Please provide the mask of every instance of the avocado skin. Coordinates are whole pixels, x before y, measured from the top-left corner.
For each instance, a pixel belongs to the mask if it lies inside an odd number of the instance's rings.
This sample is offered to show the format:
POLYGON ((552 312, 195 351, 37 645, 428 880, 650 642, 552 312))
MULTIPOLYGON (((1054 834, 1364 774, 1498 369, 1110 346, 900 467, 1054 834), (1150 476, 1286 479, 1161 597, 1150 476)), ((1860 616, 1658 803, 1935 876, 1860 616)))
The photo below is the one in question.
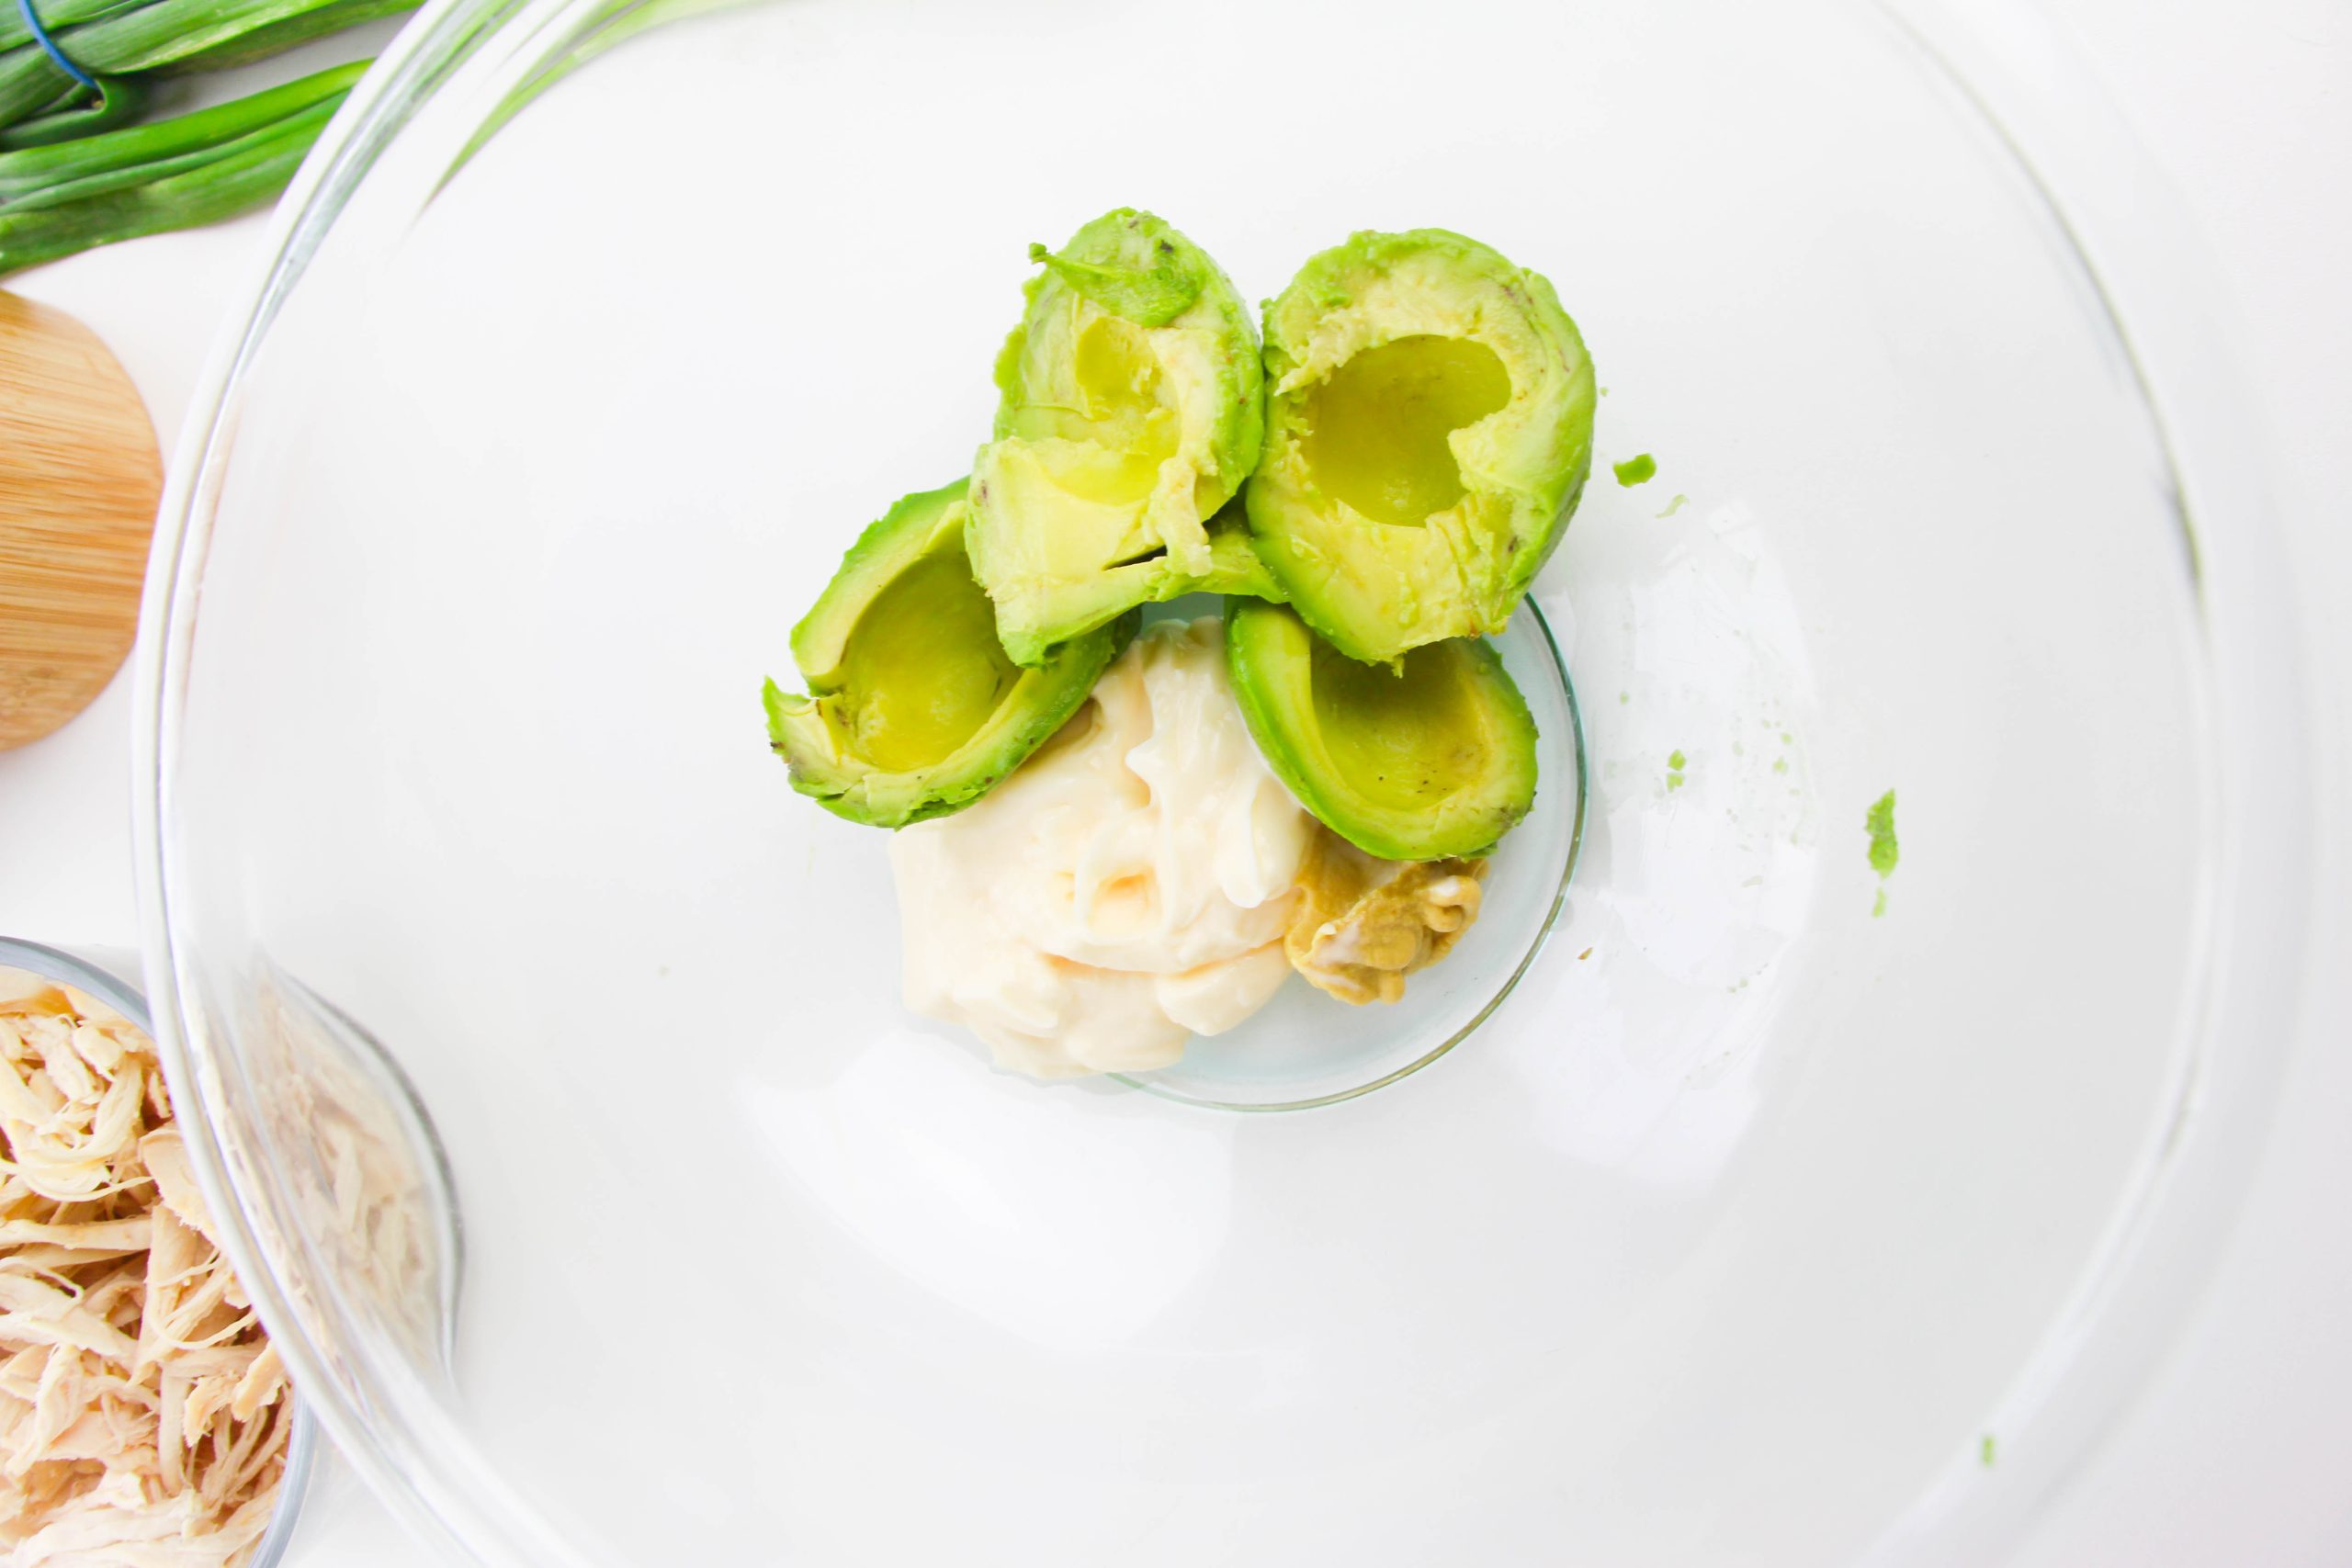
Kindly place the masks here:
POLYGON ((1241 559, 1219 546, 1215 521, 1257 466, 1264 431, 1262 368, 1252 314, 1213 257, 1155 214, 1122 207, 1088 222, 1058 254, 1033 244, 1030 256, 1044 265, 1023 287, 1023 313, 996 357, 994 378, 1001 394, 990 441, 976 457, 970 553, 977 577, 998 606, 1000 641, 1016 664, 1035 664, 1048 649, 1134 607, 1193 592, 1272 590, 1272 576, 1253 565, 1243 576, 1245 589, 1227 589, 1241 559), (1000 460, 1017 448, 1067 435, 1068 391, 1051 384, 1069 367, 1050 355, 1040 368, 1038 344, 1066 347, 1059 333, 1046 333, 1073 299, 1157 335, 1178 352, 1159 355, 1164 373, 1193 378, 1182 391, 1182 438, 1176 455, 1191 466, 1192 479, 1181 502, 1155 495, 1141 515, 1162 546, 1058 581, 1038 570, 1033 529, 1046 525, 1005 495, 1000 460))
POLYGON ((1537 728, 1525 702, 1493 648, 1483 639, 1452 639, 1431 651, 1470 661, 1468 689, 1484 712, 1474 716, 1483 735, 1486 775, 1429 805, 1398 807, 1372 799, 1329 752, 1313 700, 1312 668, 1315 635, 1291 606, 1236 598, 1227 607, 1227 654, 1232 688, 1250 731, 1270 769, 1312 815, 1351 843, 1381 859, 1408 862, 1485 856, 1532 809, 1537 781, 1537 728))
POLYGON ((948 755, 922 768, 897 771, 878 767, 854 750, 843 718, 842 670, 859 619, 878 595, 914 565, 944 551, 961 552, 967 480, 905 496, 859 535, 820 598, 791 633, 791 651, 809 695, 787 693, 771 679, 763 685, 763 699, 771 746, 787 764, 792 787, 839 817, 864 825, 894 829, 962 810, 1022 764, 1084 704, 1101 672, 1135 636, 1141 616, 1133 614, 1053 649, 1037 667, 1023 670, 978 731, 948 755))
POLYGON ((1549 281, 1477 241, 1448 230, 1422 229, 1398 232, 1363 231, 1311 258, 1263 312, 1268 424, 1259 467, 1244 492, 1252 536, 1269 570, 1304 619, 1335 647, 1363 662, 1385 662, 1425 642, 1498 632, 1563 536, 1589 474, 1597 390, 1589 354, 1549 281), (1513 384, 1493 440, 1478 443, 1476 471, 1465 462, 1463 481, 1494 515, 1483 529, 1431 521, 1418 528, 1371 522, 1320 491, 1300 454, 1306 394, 1354 354, 1421 331, 1465 337, 1496 350, 1513 384), (1413 280, 1426 297, 1400 332, 1353 332, 1350 354, 1318 364, 1317 333, 1340 313, 1395 310, 1400 277, 1413 280))

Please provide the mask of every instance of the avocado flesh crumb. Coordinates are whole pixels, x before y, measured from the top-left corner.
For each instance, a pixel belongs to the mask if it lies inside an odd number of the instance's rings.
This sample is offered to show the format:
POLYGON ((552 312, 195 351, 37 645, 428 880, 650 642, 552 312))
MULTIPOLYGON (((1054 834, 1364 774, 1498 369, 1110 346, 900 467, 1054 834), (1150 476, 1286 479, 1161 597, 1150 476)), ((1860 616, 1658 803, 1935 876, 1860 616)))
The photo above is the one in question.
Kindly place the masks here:
POLYGON ((1453 431, 1476 423, 1509 404, 1511 391, 1510 375, 1492 348, 1472 340, 1416 333, 1354 355, 1308 395, 1302 447, 1310 474, 1325 491, 1374 522, 1417 527, 1462 501, 1466 491, 1449 438, 1453 431))
POLYGON ((1888 876, 1896 866, 1900 855, 1894 823, 1895 792, 1890 788, 1866 813, 1865 828, 1869 837, 1869 862, 1873 870, 1883 878, 1888 876))
POLYGON ((1456 649, 1446 644, 1423 645, 1404 655, 1401 672, 1349 660, 1317 637, 1311 655, 1313 703, 1322 737, 1333 761, 1359 794, 1393 809, 1415 810, 1447 796, 1476 775, 1485 746, 1471 719, 1481 710, 1473 694, 1464 690, 1464 665, 1456 649))
POLYGON ((1868 861, 1881 880, 1871 912, 1873 918, 1883 917, 1888 907, 1885 881, 1895 868, 1899 858, 1899 849, 1894 824, 1895 791, 1891 788, 1867 810, 1864 826, 1869 837, 1868 861))
POLYGON ((965 555, 959 549, 925 558, 885 588, 857 620, 843 658, 841 694, 850 740, 858 753, 885 772, 907 772, 938 763, 972 738, 989 718, 1021 675, 996 641, 993 605, 973 580, 965 555))
POLYGON ((1612 471, 1621 487, 1630 488, 1645 482, 1654 477, 1657 471, 1657 465, 1651 455, 1645 453, 1614 465, 1612 471))

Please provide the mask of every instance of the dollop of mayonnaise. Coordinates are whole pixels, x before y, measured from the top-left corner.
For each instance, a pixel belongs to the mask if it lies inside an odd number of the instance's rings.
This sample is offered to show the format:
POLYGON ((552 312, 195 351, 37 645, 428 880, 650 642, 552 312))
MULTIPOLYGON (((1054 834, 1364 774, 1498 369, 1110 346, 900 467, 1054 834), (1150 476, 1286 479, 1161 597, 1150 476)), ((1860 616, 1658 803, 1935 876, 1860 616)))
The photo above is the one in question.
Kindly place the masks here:
POLYGON ((1228 685, 1220 622, 1206 617, 1149 626, 1100 679, 1089 702, 1047 745, 969 809, 895 832, 889 845, 903 931, 905 1002, 915 1012, 966 1026, 992 1047, 999 1066, 1044 1077, 1149 1069, 1175 1062, 1190 1036, 1230 1030, 1269 1000, 1291 971, 1283 942, 1314 825, 1260 759, 1228 685))

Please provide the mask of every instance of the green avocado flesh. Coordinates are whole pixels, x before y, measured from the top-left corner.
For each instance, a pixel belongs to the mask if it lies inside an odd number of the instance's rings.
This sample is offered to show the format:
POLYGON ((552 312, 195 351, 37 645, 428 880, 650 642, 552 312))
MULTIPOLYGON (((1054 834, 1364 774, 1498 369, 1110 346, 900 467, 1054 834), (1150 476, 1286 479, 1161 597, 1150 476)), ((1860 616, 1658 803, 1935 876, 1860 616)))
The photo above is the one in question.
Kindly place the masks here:
POLYGON ((1044 268, 1027 286, 1026 310, 998 359, 999 406, 993 437, 976 458, 968 544, 974 572, 992 601, 1000 642, 1017 665, 1037 665, 1057 644, 1110 622, 1132 607, 1232 581, 1249 549, 1237 519, 1223 552, 1213 522, 1257 463, 1263 431, 1262 372, 1249 313, 1216 263, 1182 234, 1152 215, 1122 209, 1087 224, 1059 254, 1032 247, 1044 268))
POLYGON ((1196 581, 1170 574, 1156 587, 1150 602, 1164 602, 1188 592, 1204 592, 1230 596, 1261 599, 1278 603, 1286 601, 1286 592, 1272 577, 1252 544, 1238 496, 1207 524, 1211 562, 1206 574, 1196 581))
POLYGON ((1311 813, 1357 847, 1384 859, 1412 861, 1484 854, 1531 809, 1537 780, 1536 728, 1523 700, 1492 648, 1481 639, 1451 639, 1419 646, 1403 656, 1399 669, 1354 661, 1312 633, 1292 608, 1237 599, 1227 608, 1227 658, 1233 686, 1249 728, 1269 766, 1311 813))
POLYGON ((1462 501, 1467 491, 1448 440, 1453 431, 1473 424, 1509 403, 1512 384, 1498 356, 1486 345, 1467 339, 1416 333, 1359 353, 1307 395, 1302 439, 1307 468, 1324 491, 1377 523, 1417 527, 1462 501))
POLYGON ((1084 702, 1095 680, 1134 629, 1132 622, 1103 627, 1055 648, 1042 665, 1025 670, 1013 664, 997 641, 994 608, 973 577, 964 544, 968 516, 965 480, 905 498, 859 536, 816 604, 792 633, 792 651, 809 695, 790 694, 770 681, 763 691, 772 744, 789 764, 793 785, 838 815, 863 824, 893 828, 961 809, 1017 767, 1084 702))
POLYGON ((862 615, 845 652, 840 690, 847 728, 860 753, 879 769, 901 773, 935 765, 975 735, 1017 682, 1019 672, 995 643, 992 610, 960 550, 921 558, 882 591, 862 615))
POLYGON ((1899 844, 1894 825, 1895 792, 1891 788, 1867 810, 1865 823, 1869 841, 1868 855, 1870 865, 1883 879, 1890 875, 1899 862, 1899 844))
POLYGON ((1476 242, 1443 230, 1361 234, 1313 258, 1264 312, 1267 423, 1261 459, 1244 493, 1252 538, 1271 574, 1310 626, 1352 659, 1382 664, 1419 645, 1499 630, 1564 532, 1589 470, 1596 390, 1589 355, 1548 281, 1476 242))

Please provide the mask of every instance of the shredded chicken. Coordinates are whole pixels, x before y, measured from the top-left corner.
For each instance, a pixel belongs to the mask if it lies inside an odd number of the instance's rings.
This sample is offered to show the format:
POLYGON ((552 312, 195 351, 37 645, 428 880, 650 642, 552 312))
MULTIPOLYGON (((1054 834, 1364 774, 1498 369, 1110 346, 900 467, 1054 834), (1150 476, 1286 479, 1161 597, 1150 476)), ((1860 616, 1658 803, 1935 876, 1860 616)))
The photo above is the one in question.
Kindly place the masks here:
POLYGON ((1408 863, 1371 857, 1326 829, 1319 830, 1301 866, 1299 900, 1285 936, 1285 950, 1294 968, 1324 992, 1350 1004, 1397 1001, 1406 992, 1406 976, 1441 960, 1478 917, 1485 860, 1450 859, 1408 863))
POLYGON ((280 1487, 290 1426, 283 1371, 220 1251, 187 1158, 151 1040, 138 1027, 94 998, 17 970, 0 969, 0 1554, 11 1568, 229 1568, 246 1560, 266 1528, 280 1487))
MULTIPOLYGON (((420 1368, 442 1362, 457 1256, 428 1129, 409 1090, 375 1043, 346 1021, 332 1021, 324 1007, 300 988, 271 978, 257 987, 250 1035, 257 1066, 255 1089, 244 1107, 269 1142, 304 1156, 290 1167, 284 1194, 299 1219, 302 1244, 323 1256, 322 1276, 335 1281, 338 1312, 358 1318, 366 1334, 401 1342, 420 1368)), ((288 1280, 289 1311, 326 1331, 349 1332, 298 1277, 288 1280)), ((254 1222, 265 1228, 273 1223, 266 1213, 254 1222)))

